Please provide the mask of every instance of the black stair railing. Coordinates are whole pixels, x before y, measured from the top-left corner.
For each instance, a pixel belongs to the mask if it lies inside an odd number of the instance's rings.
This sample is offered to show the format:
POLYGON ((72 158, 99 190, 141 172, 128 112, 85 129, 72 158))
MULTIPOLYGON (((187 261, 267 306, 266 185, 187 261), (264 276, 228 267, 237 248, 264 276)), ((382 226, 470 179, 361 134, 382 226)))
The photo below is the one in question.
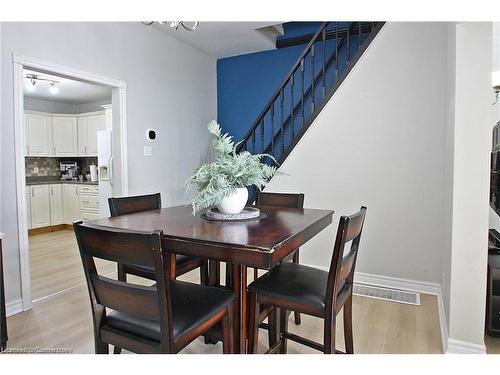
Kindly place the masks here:
POLYGON ((344 27, 338 22, 323 22, 291 69, 250 128, 238 148, 238 152, 246 150, 256 153, 267 153, 271 155, 281 164, 294 147, 321 110, 338 88, 349 72, 383 25, 383 22, 350 22, 344 27))

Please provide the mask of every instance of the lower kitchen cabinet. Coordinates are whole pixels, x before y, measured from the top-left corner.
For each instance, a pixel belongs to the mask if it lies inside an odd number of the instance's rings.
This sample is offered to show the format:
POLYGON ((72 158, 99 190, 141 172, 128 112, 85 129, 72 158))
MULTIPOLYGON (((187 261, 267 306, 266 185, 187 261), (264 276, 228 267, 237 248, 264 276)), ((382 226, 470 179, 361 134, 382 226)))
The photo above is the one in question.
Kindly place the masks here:
POLYGON ((30 201, 31 228, 38 228, 52 225, 50 224, 50 212, 49 189, 49 185, 34 185, 29 187, 31 192, 30 201))
POLYGON ((65 224, 72 224, 73 222, 81 219, 81 213, 79 193, 79 186, 75 184, 62 184, 63 210, 63 220, 65 224))
POLYGON ((66 224, 72 225, 74 221, 83 220, 93 220, 99 218, 99 199, 98 186, 92 185, 81 185, 65 183, 52 184, 28 185, 26 189, 26 212, 28 229, 38 228, 66 224))
POLYGON ((50 225, 58 225, 64 223, 63 212, 63 205, 62 188, 62 184, 53 184, 49 186, 49 190, 50 198, 49 196, 50 206, 50 225))

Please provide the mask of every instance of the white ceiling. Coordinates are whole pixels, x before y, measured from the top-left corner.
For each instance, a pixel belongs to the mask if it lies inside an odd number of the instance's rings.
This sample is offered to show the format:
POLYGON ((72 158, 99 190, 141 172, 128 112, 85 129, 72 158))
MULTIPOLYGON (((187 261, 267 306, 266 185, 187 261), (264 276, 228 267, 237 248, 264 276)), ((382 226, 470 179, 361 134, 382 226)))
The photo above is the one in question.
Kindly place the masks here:
MULTIPOLYGON (((170 21, 167 21, 161 25, 157 22, 145 27, 153 27, 183 42, 216 58, 221 58, 267 50, 274 49, 275 45, 274 39, 269 32, 261 32, 256 29, 275 26, 274 31, 280 31, 282 22, 201 22, 195 31, 187 31, 180 26, 177 30, 170 27, 170 21)), ((187 25, 190 26, 194 23, 185 21, 187 25)))
POLYGON ((58 94, 51 94, 49 91, 50 82, 46 81, 37 81, 35 91, 31 92, 26 89, 31 80, 24 78, 24 96, 28 97, 50 101, 72 104, 82 104, 111 99, 111 89, 104 87, 68 79, 48 74, 25 69, 23 72, 24 77, 28 74, 36 74, 40 78, 45 78, 59 82, 55 85, 59 88, 58 94))

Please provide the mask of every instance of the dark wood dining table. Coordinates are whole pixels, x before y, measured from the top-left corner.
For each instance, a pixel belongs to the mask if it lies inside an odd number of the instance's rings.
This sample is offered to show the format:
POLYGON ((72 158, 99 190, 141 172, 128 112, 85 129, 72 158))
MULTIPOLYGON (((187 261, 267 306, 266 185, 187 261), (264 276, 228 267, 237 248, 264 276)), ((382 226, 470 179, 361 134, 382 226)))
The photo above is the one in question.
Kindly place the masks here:
POLYGON ((202 217, 199 213, 193 216, 191 208, 184 206, 177 206, 91 221, 92 224, 122 229, 147 231, 162 230, 164 234, 164 246, 170 253, 189 255, 224 262, 231 266, 231 286, 235 294, 233 313, 233 321, 235 353, 246 353, 247 323, 247 267, 269 269, 282 261, 296 249, 307 242, 331 223, 334 211, 330 210, 283 208, 267 206, 258 206, 263 214, 263 218, 245 221, 228 221, 224 222, 208 220, 202 217))

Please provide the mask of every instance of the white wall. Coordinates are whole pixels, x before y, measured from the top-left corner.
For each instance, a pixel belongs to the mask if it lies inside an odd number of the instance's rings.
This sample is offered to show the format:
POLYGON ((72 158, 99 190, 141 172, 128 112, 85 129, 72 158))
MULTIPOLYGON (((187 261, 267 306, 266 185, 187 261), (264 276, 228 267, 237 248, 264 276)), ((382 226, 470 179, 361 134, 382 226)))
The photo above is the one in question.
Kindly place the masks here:
POLYGON ((216 118, 216 60, 173 39, 153 28, 147 27, 138 22, 129 23, 3 23, 1 39, 2 118, 1 125, 2 140, 1 151, 2 230, 8 233, 4 248, 5 256, 6 292, 8 302, 17 301, 20 297, 19 256, 17 238, 17 217, 15 196, 13 95, 12 53, 16 52, 31 57, 121 80, 127 83, 129 194, 161 191, 164 206, 185 203, 183 184, 188 175, 207 157, 208 136, 205 127, 210 120, 216 118), (144 130, 150 126, 158 130, 159 138, 153 146, 153 157, 143 158, 144 130))
MULTIPOLYGON (((453 162, 454 144, 455 100, 455 80, 456 58, 456 23, 447 23, 447 29, 448 41, 447 46, 446 65, 447 67, 444 78, 446 80, 445 103, 445 107, 447 111, 447 120, 443 123, 445 134, 443 148, 444 153, 443 186, 442 247, 440 251, 441 255, 441 291, 445 318, 445 323, 446 327, 442 327, 442 332, 443 336, 447 336, 449 320, 449 314, 451 271, 452 229, 453 191, 453 162)), ((443 337, 445 345, 448 337, 443 337)))
POLYGON ((365 204, 368 208, 357 268, 358 272, 436 283, 441 283, 441 252, 443 237, 443 171, 445 164, 445 131, 449 109, 447 93, 447 61, 448 25, 444 23, 387 23, 346 80, 281 167, 290 175, 273 179, 268 191, 305 192, 305 207, 335 209, 335 224, 301 248, 301 262, 318 266, 328 266, 332 251, 334 232, 340 215, 352 213, 365 204))
POLYGON ((457 25, 456 36, 455 110, 453 176, 452 240, 451 263, 449 335, 448 348, 450 352, 464 351, 484 352, 484 328, 486 293, 486 279, 489 209, 489 184, 492 123, 492 104, 494 97, 491 87, 492 55, 492 23, 463 23, 457 25))

